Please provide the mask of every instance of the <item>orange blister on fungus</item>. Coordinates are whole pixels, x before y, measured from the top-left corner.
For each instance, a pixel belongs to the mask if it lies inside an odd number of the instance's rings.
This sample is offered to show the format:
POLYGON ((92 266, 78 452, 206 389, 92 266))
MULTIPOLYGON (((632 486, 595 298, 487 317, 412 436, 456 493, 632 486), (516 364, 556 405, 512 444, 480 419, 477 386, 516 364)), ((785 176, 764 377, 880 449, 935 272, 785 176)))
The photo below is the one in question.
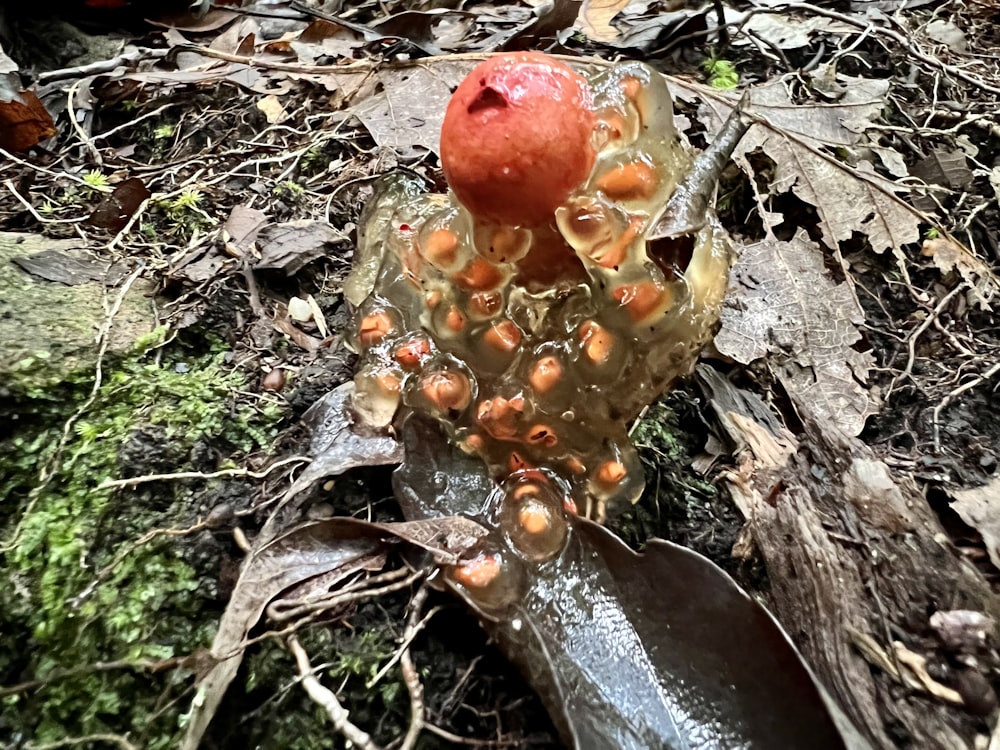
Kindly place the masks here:
POLYGON ((614 346, 614 335, 595 321, 587 321, 579 328, 579 334, 585 356, 595 365, 603 365, 609 360, 614 346))
POLYGON ((522 336, 519 328, 511 320, 502 320, 493 324, 484 334, 483 338, 486 344, 496 351, 506 353, 510 353, 516 350, 521 341, 522 336))
POLYGON ((653 280, 621 285, 613 290, 612 295, 617 302, 627 310, 632 321, 638 323, 648 319, 654 313, 664 308, 670 299, 668 289, 653 280))
POLYGON ((597 179, 595 186, 611 199, 616 200, 625 200, 648 199, 655 193, 658 183, 658 179, 655 169, 642 160, 620 165, 610 170, 597 179))
POLYGON ((541 53, 525 52, 496 55, 474 68, 452 95, 445 114, 440 143, 442 166, 448 182, 459 201, 478 219, 513 225, 535 226, 550 220, 556 208, 588 177, 596 157, 590 140, 595 120, 589 87, 584 78, 563 63, 541 53))
POLYGON ((366 346, 371 346, 379 343, 393 330, 394 326, 392 319, 388 313, 384 311, 376 311, 364 317, 361 321, 358 328, 358 339, 360 343, 366 346))
POLYGON ((502 283, 504 275, 501 270, 484 258, 475 258, 464 268, 452 277, 456 284, 467 291, 485 291, 494 289, 502 283))
POLYGON ((466 318, 463 312, 456 306, 452 304, 447 313, 445 319, 445 325, 452 333, 459 333, 465 328, 466 322, 466 318))
POLYGON ((602 485, 606 487, 612 487, 618 484, 624 479, 627 474, 627 469, 621 462, 613 460, 609 460, 600 465, 595 475, 595 479, 602 485))
POLYGON ((467 377, 460 373, 445 371, 428 373, 421 381, 421 389, 425 397, 438 409, 442 411, 461 410, 466 408, 471 400, 471 386, 467 377))
POLYGON ((424 258, 437 267, 447 269, 455 264, 457 257, 458 239, 454 232, 444 228, 440 228, 433 231, 421 244, 420 249, 424 258))
POLYGON ((418 367, 423 359, 430 353, 430 344, 425 338, 415 338, 407 341, 398 346, 395 352, 394 357, 399 364, 408 369, 414 369, 418 367))
POLYGON ((454 579, 459 583, 470 588, 484 588, 493 582, 501 572, 501 563, 495 555, 481 555, 456 567, 453 572, 454 579))
POLYGON ((518 425, 523 409, 523 399, 513 399, 509 400, 499 396, 481 402, 477 409, 476 419, 485 431, 498 440, 509 440, 515 438, 518 432, 518 425))
POLYGON ((468 301, 468 310, 471 315, 480 319, 489 318, 499 313, 503 306, 503 296, 497 292, 477 292, 470 295, 468 301))
POLYGON ((531 368, 528 378, 533 389, 540 394, 546 394, 561 381, 563 374, 563 368, 558 358, 551 355, 547 355, 540 358, 531 368))
POLYGON ((539 535, 548 531, 551 526, 551 515, 543 505, 529 502, 522 505, 518 512, 518 522, 522 529, 529 534, 534 535, 539 535))

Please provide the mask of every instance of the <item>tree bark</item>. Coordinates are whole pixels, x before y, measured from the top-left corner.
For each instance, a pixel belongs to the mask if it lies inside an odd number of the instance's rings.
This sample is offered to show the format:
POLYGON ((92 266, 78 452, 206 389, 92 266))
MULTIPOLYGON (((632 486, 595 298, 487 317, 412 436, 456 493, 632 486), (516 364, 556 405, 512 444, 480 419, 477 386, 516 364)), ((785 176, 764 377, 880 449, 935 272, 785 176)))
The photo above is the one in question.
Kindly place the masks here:
MULTIPOLYGON (((863 733, 879 748, 915 747, 920 749, 970 747, 985 725, 968 707, 996 702, 986 678, 960 666, 937 639, 928 621, 934 611, 977 610, 1000 622, 1000 601, 979 572, 956 553, 922 491, 911 478, 893 473, 864 443, 810 419, 806 406, 795 405, 803 428, 794 436, 761 398, 739 389, 709 367, 698 368, 699 381, 712 407, 720 438, 731 443, 740 465, 726 477, 731 494, 747 521, 745 528, 767 566, 770 606, 819 677, 863 733), (923 658, 937 669, 937 679, 906 666, 923 658)), ((996 653, 972 655, 995 664, 996 653)))

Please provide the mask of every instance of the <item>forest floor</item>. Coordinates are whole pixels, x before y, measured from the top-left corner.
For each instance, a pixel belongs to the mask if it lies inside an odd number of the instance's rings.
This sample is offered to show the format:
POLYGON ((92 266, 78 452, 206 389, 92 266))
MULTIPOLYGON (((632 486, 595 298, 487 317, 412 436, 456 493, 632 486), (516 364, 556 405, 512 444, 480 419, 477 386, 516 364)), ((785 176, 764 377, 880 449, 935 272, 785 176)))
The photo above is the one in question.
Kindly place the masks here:
MULTIPOLYGON (((734 272, 718 339, 698 371, 646 411, 632 431, 646 470, 647 491, 609 525, 636 549, 655 536, 690 547, 715 562, 775 612, 815 671, 877 747, 997 748, 997 586, 1000 581, 1000 124, 1000 8, 994 1, 719 4, 706 8, 647 1, 251 3, 144 18, 137 9, 82 2, 61 5, 62 21, 29 9, 0 11, 0 371, 7 375, 0 391, 0 457, 0 746, 174 748, 191 720, 196 681, 212 667, 207 649, 237 581, 241 562, 306 460, 310 434, 301 417, 325 394, 352 378, 355 356, 344 344, 352 311, 342 295, 363 207, 378 176, 402 168, 443 191, 436 138, 449 92, 478 60, 500 51, 538 48, 592 72, 622 58, 642 60, 667 76, 679 129, 694 147, 705 147, 746 89, 754 122, 719 185, 717 212, 743 253, 734 272), (856 559, 858 585, 827 611, 796 589, 797 568, 774 531, 789 524, 762 509, 799 481, 819 532, 856 559), (784 458, 767 467, 750 434, 723 419, 733 394, 752 394, 778 421, 784 458), (815 488, 841 459, 879 467, 861 495, 815 488), (889 521, 868 510, 885 496, 904 511, 889 521), (904 548, 915 551, 905 574, 892 567, 904 548), (838 607, 866 637, 845 636, 838 607), (925 659, 923 674, 900 667, 908 655, 925 659), (771 314, 778 307, 796 311, 779 326, 771 314), (846 499, 854 517, 823 504, 846 499), (951 638, 948 623, 975 637, 951 638), (797 454, 806 473, 788 473, 797 454)), ((313 748, 335 733, 327 713, 299 685, 303 656, 378 746, 413 746, 412 689, 396 660, 413 659, 423 688, 420 746, 560 747, 543 706, 456 598, 431 590, 418 634, 406 625, 415 586, 382 593, 288 637, 261 624, 203 742, 204 747, 313 748)), ((348 516, 386 522, 401 520, 386 467, 366 466, 311 488, 298 507, 306 519, 348 516)))

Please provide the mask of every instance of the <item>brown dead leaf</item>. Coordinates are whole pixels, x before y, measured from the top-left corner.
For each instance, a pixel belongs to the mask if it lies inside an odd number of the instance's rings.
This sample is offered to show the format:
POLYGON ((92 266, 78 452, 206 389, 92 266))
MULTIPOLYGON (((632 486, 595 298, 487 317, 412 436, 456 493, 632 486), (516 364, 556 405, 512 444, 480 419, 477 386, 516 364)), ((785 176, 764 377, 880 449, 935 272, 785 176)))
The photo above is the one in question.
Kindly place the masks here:
POLYGON ((932 258, 934 264, 942 274, 957 272, 969 285, 980 307, 986 310, 991 310, 990 302, 1000 294, 1000 282, 987 264, 950 238, 939 237, 922 242, 921 256, 932 258))
POLYGON ((234 206, 223 227, 223 239, 227 253, 233 257, 242 257, 248 253, 252 252, 258 233, 267 224, 268 218, 264 212, 248 206, 239 205, 234 206))
POLYGON ((0 148, 14 152, 26 151, 42 141, 54 136, 57 131, 51 116, 36 95, 32 91, 23 90, 14 93, 8 97, 0 98, 0 148))
POLYGON ((314 220, 298 220, 277 224, 272 224, 261 228, 257 236, 257 242, 261 257, 253 266, 259 270, 282 270, 289 276, 293 275, 310 262, 331 250, 333 246, 345 241, 345 237, 328 223, 314 220))
POLYGON ((950 492, 954 499, 951 506, 967 525, 975 529, 981 535, 991 561, 1000 570, 1000 477, 981 487, 950 492))
POLYGON ((590 40, 598 42, 612 42, 620 35, 618 29, 611 25, 611 21, 628 5, 630 0, 584 0, 577 19, 576 28, 580 29, 590 40))
POLYGON ((133 177, 122 182, 109 194, 103 198, 101 202, 87 220, 88 224, 118 232, 124 228, 143 202, 149 199, 152 194, 141 179, 133 177))
POLYGON ((856 327, 865 321, 848 285, 831 280, 825 268, 822 250, 802 233, 787 243, 771 237, 745 248, 731 275, 731 280, 722 315, 722 327, 714 342, 719 351, 743 364, 765 357, 785 388, 794 394, 822 422, 834 424, 849 435, 859 435, 868 416, 876 412, 877 402, 863 386, 873 362, 872 355, 854 350, 853 346, 862 338, 856 327))
MULTIPOLYGON (((369 131, 378 145, 406 152, 416 146, 438 153, 440 131, 445 109, 452 92, 471 67, 471 62, 443 60, 434 63, 402 68, 388 68, 378 72, 378 80, 382 85, 382 89, 354 104, 352 110, 369 131)), ((360 85, 363 77, 355 77, 354 84, 360 85)))
MULTIPOLYGON (((888 82, 840 77, 836 80, 841 89, 839 99, 831 103, 799 105, 792 102, 784 80, 777 80, 751 90, 751 104, 748 110, 758 121, 744 137, 733 156, 734 162, 751 177, 751 184, 766 181, 768 194, 760 199, 791 191, 798 197, 816 208, 825 242, 835 248, 838 242, 850 239, 855 232, 866 235, 876 253, 889 249, 900 255, 902 245, 918 241, 922 215, 896 194, 908 189, 878 175, 868 162, 861 161, 855 168, 841 161, 832 154, 859 145, 865 131, 885 106, 888 82), (758 174, 748 157, 755 150, 762 150, 774 163, 773 171, 758 174)), ((691 99, 693 91, 701 103, 700 116, 711 132, 718 130, 736 104, 736 96, 725 96, 702 87, 667 79, 675 96, 691 99)), ((771 228, 785 220, 781 213, 761 214, 771 228)))

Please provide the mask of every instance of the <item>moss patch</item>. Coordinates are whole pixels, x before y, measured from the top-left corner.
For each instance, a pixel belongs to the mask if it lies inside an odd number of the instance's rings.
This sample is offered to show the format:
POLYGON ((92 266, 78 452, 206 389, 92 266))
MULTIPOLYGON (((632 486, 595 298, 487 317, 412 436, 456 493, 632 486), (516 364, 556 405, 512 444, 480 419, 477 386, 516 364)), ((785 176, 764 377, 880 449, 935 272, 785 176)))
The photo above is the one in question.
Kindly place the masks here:
POLYGON ((41 685, 5 696, 0 714, 0 740, 45 742, 98 733, 122 734, 142 748, 172 747, 186 704, 190 673, 172 660, 208 644, 220 611, 214 573, 196 573, 191 561, 203 552, 191 538, 162 536, 137 547, 133 541, 150 529, 188 526, 196 522, 192 499, 205 482, 157 482, 130 489, 100 489, 105 480, 163 470, 213 470, 272 440, 281 412, 272 404, 251 402, 242 394, 245 376, 224 366, 221 353, 192 356, 179 344, 149 354, 144 350, 158 338, 154 335, 107 374, 95 400, 77 422, 60 456, 54 455, 64 424, 89 395, 91 374, 81 373, 65 384, 61 402, 31 402, 22 409, 21 430, 0 444, 0 526, 3 530, 3 563, 13 584, 0 589, 0 681, 7 686, 37 679, 41 685))

